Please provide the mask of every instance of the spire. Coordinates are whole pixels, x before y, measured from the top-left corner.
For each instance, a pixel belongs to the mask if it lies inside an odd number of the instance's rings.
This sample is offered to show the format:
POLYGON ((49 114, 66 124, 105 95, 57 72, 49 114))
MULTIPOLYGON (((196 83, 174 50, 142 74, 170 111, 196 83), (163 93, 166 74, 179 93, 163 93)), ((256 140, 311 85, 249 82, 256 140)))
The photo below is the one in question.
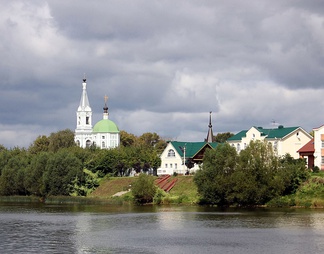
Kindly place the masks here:
POLYGON ((109 116, 107 103, 108 99, 108 97, 106 94, 104 97, 105 104, 103 109, 104 111, 103 115, 103 119, 108 119, 108 114, 109 116))
POLYGON ((211 121, 211 117, 212 111, 210 111, 209 125, 207 126, 209 127, 207 135, 206 142, 213 142, 213 134, 211 121))
POLYGON ((83 89, 80 102, 79 106, 78 111, 84 110, 89 111, 91 111, 91 109, 88 98, 86 88, 86 78, 84 78, 83 81, 82 85, 83 89))

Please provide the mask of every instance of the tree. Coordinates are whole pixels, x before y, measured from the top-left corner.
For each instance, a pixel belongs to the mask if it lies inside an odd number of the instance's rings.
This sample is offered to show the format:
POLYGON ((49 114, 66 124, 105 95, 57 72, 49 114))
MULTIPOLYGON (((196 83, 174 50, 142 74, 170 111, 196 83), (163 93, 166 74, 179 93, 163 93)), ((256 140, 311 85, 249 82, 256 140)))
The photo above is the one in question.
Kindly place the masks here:
POLYGON ((235 169, 236 164, 237 160, 237 154, 235 148, 226 143, 223 144, 219 144, 215 149, 206 150, 206 152, 204 156, 202 169, 197 171, 194 177, 194 181, 197 186, 199 195, 201 196, 201 203, 205 203, 217 205, 222 206, 227 206, 231 204, 231 200, 227 200, 232 190, 232 186, 231 177, 235 169))
POLYGON ((154 178, 153 176, 142 173, 141 173, 137 179, 132 184, 131 190, 134 197, 135 202, 141 204, 148 203, 152 202, 157 188, 154 183, 154 178))
POLYGON ((120 130, 120 142, 122 146, 127 147, 132 146, 136 143, 137 137, 133 134, 127 133, 127 132, 122 130, 121 132, 120 130))
POLYGON ((71 147, 76 146, 75 142, 74 141, 74 132, 68 129, 64 129, 66 130, 62 130, 55 133, 51 133, 49 137, 49 151, 56 152, 60 149, 63 148, 67 148, 71 147))
POLYGON ((34 141, 32 145, 29 146, 28 151, 32 154, 36 154, 41 152, 45 152, 49 151, 50 139, 45 135, 41 135, 43 136, 38 136, 35 141, 34 141))
POLYGON ((46 171, 43 176, 45 189, 44 194, 49 195, 68 195, 71 191, 69 188, 69 184, 71 184, 73 179, 77 177, 82 180, 83 175, 82 172, 82 164, 80 160, 67 149, 62 149, 56 153, 54 153, 52 157, 50 157, 46 166, 46 171))
POLYGON ((214 142, 217 142, 222 143, 226 142, 226 140, 234 135, 233 133, 227 132, 225 133, 219 133, 213 138, 214 142))

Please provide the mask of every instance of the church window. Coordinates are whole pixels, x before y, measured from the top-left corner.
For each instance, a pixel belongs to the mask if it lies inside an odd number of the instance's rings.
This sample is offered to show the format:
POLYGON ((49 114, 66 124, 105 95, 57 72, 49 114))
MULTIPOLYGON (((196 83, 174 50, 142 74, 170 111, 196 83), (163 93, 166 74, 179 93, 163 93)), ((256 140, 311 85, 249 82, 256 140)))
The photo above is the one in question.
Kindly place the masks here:
POLYGON ((172 149, 171 148, 168 152, 168 157, 175 157, 175 151, 172 149))
POLYGON ((92 141, 88 140, 86 142, 86 147, 90 147, 91 146, 91 142, 92 141))
POLYGON ((87 115, 86 120, 86 124, 89 124, 89 117, 87 115))
POLYGON ((105 139, 105 136, 102 136, 102 139, 105 139))

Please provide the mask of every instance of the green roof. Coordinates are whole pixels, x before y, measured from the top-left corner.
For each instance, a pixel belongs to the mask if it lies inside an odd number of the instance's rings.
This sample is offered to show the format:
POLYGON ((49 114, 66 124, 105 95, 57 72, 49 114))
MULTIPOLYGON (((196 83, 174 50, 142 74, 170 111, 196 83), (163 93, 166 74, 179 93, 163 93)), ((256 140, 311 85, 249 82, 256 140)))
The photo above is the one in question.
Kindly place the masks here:
POLYGON ((119 130, 116 124, 112 121, 108 119, 103 119, 101 120, 95 124, 94 129, 93 127, 93 132, 96 133, 119 133, 119 130))
MULTIPOLYGON (((271 129, 265 129, 261 127, 253 127, 256 128, 261 134, 261 136, 266 136, 266 139, 272 139, 277 138, 279 139, 284 137, 290 133, 301 127, 284 127, 281 125, 277 127, 279 128, 271 129)), ((248 130, 244 130, 226 140, 229 141, 235 141, 240 140, 244 137, 245 137, 248 130)))
POLYGON ((216 142, 210 142, 212 143, 206 142, 186 142, 173 141, 169 142, 171 143, 181 157, 185 156, 184 155, 184 146, 185 148, 185 154, 186 158, 191 158, 195 156, 202 148, 206 146, 206 145, 211 147, 212 148, 217 148, 215 147, 219 144, 216 142))
POLYGON ((243 130, 238 133, 227 139, 227 141, 235 141, 240 140, 244 137, 246 136, 247 130, 243 130))

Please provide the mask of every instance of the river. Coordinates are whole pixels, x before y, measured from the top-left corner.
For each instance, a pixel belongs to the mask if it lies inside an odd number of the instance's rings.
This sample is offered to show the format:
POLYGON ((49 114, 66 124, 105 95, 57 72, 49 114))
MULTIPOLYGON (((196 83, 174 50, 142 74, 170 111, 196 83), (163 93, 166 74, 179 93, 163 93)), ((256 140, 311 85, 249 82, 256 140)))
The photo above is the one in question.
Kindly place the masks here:
POLYGON ((0 203, 0 253, 88 253, 161 253, 166 254, 174 253, 178 254, 187 253, 227 253, 254 254, 282 253, 287 254, 324 253, 324 210, 300 209, 234 209, 222 210, 215 208, 176 206, 145 206, 139 207, 127 206, 91 205, 93 206, 28 204, 0 203))

